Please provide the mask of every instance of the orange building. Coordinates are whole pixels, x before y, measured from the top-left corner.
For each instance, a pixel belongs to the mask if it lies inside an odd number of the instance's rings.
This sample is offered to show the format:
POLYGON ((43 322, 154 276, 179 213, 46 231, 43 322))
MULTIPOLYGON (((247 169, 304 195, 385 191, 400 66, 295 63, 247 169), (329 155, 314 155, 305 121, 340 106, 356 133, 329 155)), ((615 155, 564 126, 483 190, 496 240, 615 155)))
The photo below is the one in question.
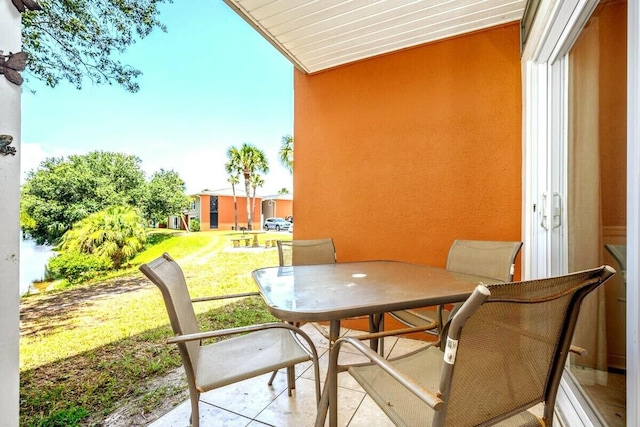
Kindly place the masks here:
POLYGON ((275 195, 262 196, 262 210, 263 218, 275 217, 286 218, 293 216, 293 195, 289 194, 279 194, 275 195))
MULTIPOLYGON (((201 230, 204 231, 217 229, 220 230, 231 230, 235 229, 235 217, 234 198, 232 188, 218 190, 206 191, 191 196, 193 200, 190 211, 184 216, 187 222, 193 219, 200 219, 201 230)), ((248 227, 247 204, 247 199, 244 191, 236 189, 235 205, 237 206, 237 220, 238 228, 244 227, 248 227)), ((261 214, 262 198, 256 195, 255 204, 251 196, 249 199, 250 208, 253 214, 251 229, 261 229, 261 214)))

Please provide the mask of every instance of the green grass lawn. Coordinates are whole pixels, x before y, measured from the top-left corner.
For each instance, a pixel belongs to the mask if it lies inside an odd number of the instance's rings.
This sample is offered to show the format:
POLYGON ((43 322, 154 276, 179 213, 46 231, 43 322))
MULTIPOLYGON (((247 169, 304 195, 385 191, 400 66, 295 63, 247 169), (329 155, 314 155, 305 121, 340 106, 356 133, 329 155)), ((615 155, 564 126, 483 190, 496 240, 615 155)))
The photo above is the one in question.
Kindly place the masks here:
MULTIPOLYGON (((250 274, 255 269, 278 264, 277 250, 260 248, 232 248, 229 231, 204 232, 156 235, 153 240, 155 244, 132 260, 131 268, 102 281, 24 297, 21 302, 20 370, 21 374, 21 426, 42 426, 100 425, 111 412, 132 400, 138 402, 135 410, 142 414, 160 404, 169 396, 182 392, 185 387, 145 387, 153 378, 160 378, 181 365, 177 348, 164 344, 164 340, 171 335, 167 315, 159 290, 137 270, 137 266, 168 252, 183 268, 192 298, 209 295, 219 295, 257 290, 250 274)), ((275 320, 267 311, 260 298, 246 298, 222 302, 197 303, 195 307, 202 329, 214 329, 275 320)), ((260 236, 261 242, 265 238, 291 239, 291 235, 283 233, 267 233, 260 236)))

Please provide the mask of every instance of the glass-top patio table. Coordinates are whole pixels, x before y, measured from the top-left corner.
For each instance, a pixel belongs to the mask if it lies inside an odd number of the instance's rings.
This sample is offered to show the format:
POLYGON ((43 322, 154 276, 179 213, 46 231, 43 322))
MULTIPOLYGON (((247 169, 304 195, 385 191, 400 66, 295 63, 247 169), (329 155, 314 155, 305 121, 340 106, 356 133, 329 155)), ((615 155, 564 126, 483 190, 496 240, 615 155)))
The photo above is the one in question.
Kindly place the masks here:
POLYGON ((450 272, 442 268, 397 261, 364 261, 302 266, 270 267, 254 270, 253 277, 270 312, 276 317, 289 322, 300 322, 323 321, 338 322, 344 318, 364 315, 381 314, 391 311, 415 308, 464 301, 479 283, 494 283, 495 280, 477 276, 450 272))
MULTIPOLYGON (((479 283, 492 283, 496 281, 478 276, 450 272, 442 268, 397 261, 364 261, 329 264, 264 268, 253 271, 253 276, 270 313, 282 320, 294 323, 301 322, 330 321, 330 342, 335 341, 339 335, 341 319, 364 315, 381 317, 386 312, 459 302, 468 298, 479 283)), ((330 404, 328 395, 323 391, 322 411, 330 404)))

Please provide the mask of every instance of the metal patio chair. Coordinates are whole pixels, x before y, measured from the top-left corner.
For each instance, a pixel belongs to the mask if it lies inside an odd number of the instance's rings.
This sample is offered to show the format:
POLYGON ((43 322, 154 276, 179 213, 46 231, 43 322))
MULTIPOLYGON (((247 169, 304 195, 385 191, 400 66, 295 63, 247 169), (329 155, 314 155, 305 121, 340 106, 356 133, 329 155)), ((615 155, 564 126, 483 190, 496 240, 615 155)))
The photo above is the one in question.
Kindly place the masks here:
MULTIPOLYGON (((481 285, 453 316, 444 351, 434 344, 393 360, 386 360, 356 339, 346 337, 338 340, 330 354, 330 366, 337 366, 328 376, 329 384, 336 384, 338 371, 347 370, 397 426, 452 426, 459 427, 497 424, 501 426, 552 426, 555 401, 578 316, 581 303, 585 296, 609 279, 616 272, 610 266, 602 267, 551 278, 517 282, 481 285), (337 362, 340 351, 347 343, 369 358, 372 363, 358 366, 338 366, 337 362), (544 402, 543 418, 535 417, 528 409, 544 402)), ((325 413, 320 412, 315 426, 323 426, 325 413)), ((334 426, 338 413, 334 410, 331 420, 334 426)), ((330 402, 338 402, 336 395, 328 397, 330 402)))
POLYGON ((319 399, 320 387, 317 351, 308 335, 295 326, 284 323, 271 323, 204 332, 200 332, 192 302, 206 301, 255 295, 259 293, 251 293, 199 298, 191 300, 183 272, 178 264, 165 252, 161 257, 141 266, 140 269, 161 291, 175 337, 168 338, 167 343, 177 345, 181 356, 188 383, 191 405, 191 422, 194 427, 199 426, 199 397, 201 393, 287 367, 287 379, 289 396, 295 385, 293 365, 311 360, 314 366, 316 392, 316 399, 319 399), (209 338, 226 338, 210 344, 203 344, 202 341, 209 338))
POLYGON ((277 244, 280 266, 303 265, 327 264, 336 262, 336 253, 334 244, 332 238, 326 238, 322 239, 298 240, 282 241, 278 239, 277 244))
MULTIPOLYGON (((447 260, 446 269, 452 272, 482 276, 504 282, 512 282, 515 268, 515 261, 523 242, 514 241, 455 240, 450 248, 447 260)), ((424 308, 390 312, 391 317, 412 328, 417 328, 431 334, 440 336, 442 331, 441 325, 446 325, 450 314, 443 306, 438 306, 434 314, 434 309, 424 308)))

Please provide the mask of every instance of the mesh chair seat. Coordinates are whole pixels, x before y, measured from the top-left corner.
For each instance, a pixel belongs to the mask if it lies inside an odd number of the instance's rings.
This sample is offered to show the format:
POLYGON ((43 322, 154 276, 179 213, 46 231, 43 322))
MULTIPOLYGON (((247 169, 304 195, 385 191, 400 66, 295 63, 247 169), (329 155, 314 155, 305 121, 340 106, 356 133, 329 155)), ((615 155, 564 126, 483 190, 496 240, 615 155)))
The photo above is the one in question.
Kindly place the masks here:
MULTIPOLYGON (((431 425, 435 411, 415 395, 406 393, 406 389, 397 381, 376 365, 357 366, 350 367, 348 371, 367 393, 395 424, 401 426, 431 425)), ((437 394, 439 382, 439 373, 442 367, 443 359, 443 354, 438 348, 430 346, 423 351, 391 362, 395 368, 401 372, 419 372, 417 376, 412 376, 412 380, 433 393, 437 394)))
POLYGON ((200 393, 247 379, 300 363, 313 360, 310 354, 301 347, 299 343, 288 329, 267 329, 254 332, 250 334, 233 337, 210 345, 200 347, 196 372, 196 385, 200 393), (210 368, 215 365, 215 369, 210 368))
POLYGON ((404 310, 391 312, 390 315, 394 318, 407 326, 414 327, 423 326, 434 329, 438 327, 438 322, 433 318, 436 313, 434 310, 426 308, 417 308, 419 309, 404 310))

